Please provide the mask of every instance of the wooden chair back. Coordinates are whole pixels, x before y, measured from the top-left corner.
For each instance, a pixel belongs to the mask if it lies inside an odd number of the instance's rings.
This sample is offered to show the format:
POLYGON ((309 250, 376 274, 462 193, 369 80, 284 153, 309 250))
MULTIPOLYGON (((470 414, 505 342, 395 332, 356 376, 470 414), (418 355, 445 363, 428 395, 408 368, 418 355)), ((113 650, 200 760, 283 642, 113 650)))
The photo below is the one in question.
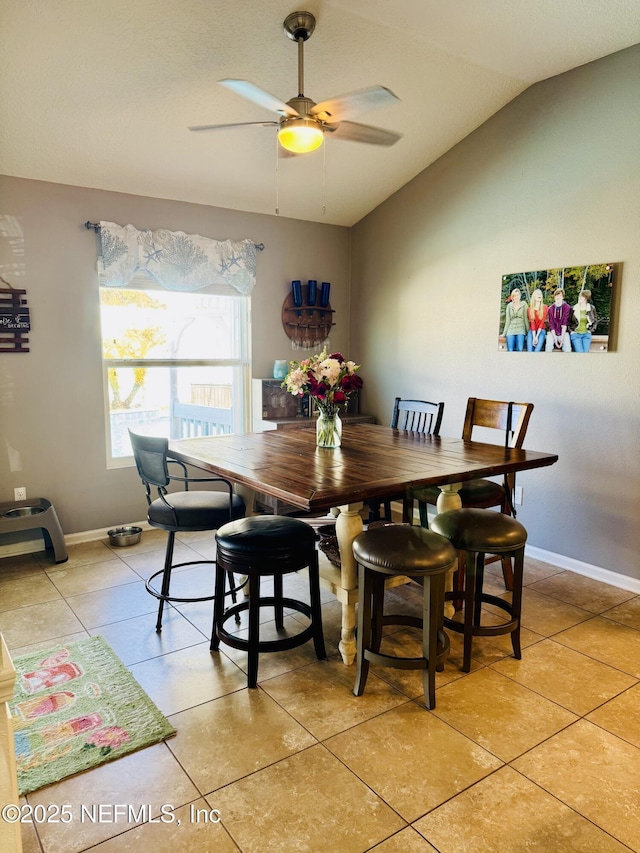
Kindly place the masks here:
POLYGON ((498 430, 502 433, 502 441, 506 447, 517 448, 522 448, 532 411, 535 406, 531 403, 507 402, 474 398, 469 398, 465 418, 462 435, 462 440, 472 440, 474 427, 479 427, 498 430))
POLYGON ((438 436, 443 416, 444 402, 434 403, 426 401, 409 399, 402 399, 396 396, 392 416, 391 427, 423 434, 438 436))

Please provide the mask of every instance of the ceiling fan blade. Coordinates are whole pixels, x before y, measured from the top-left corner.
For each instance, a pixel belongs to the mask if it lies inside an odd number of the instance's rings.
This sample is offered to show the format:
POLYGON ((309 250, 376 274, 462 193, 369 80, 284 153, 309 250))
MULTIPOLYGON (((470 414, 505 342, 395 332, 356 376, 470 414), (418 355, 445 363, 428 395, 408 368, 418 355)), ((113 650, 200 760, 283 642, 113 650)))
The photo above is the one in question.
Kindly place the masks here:
POLYGON ((251 82, 238 79, 229 79, 227 78, 217 81, 222 85, 239 95, 271 111, 292 117, 300 115, 296 110, 280 99, 272 95, 251 82))
POLYGON ((191 126, 187 129, 191 131, 204 131, 217 130, 250 126, 263 127, 278 126, 279 122, 275 121, 265 121, 263 122, 247 122, 239 123, 219 124, 211 125, 191 126))
POLYGON ((389 105, 400 100, 391 90, 382 86, 374 86, 335 97, 324 101, 314 106, 310 111, 312 115, 330 123, 336 123, 356 116, 366 111, 389 105))
POLYGON ((338 139, 385 146, 390 146, 394 144, 402 138, 402 134, 384 129, 352 122, 341 122, 335 128, 328 125, 324 128, 338 139))

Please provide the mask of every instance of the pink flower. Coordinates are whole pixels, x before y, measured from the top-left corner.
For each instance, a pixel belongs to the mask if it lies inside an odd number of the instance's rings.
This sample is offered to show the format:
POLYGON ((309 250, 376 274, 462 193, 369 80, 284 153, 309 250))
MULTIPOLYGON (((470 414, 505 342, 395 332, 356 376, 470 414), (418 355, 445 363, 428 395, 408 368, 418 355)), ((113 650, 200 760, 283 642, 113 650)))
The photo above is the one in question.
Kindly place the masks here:
POLYGON ((112 750, 117 748, 130 740, 130 736, 121 728, 117 726, 113 726, 100 729, 94 732, 86 738, 85 748, 99 747, 102 753, 106 754, 112 750))

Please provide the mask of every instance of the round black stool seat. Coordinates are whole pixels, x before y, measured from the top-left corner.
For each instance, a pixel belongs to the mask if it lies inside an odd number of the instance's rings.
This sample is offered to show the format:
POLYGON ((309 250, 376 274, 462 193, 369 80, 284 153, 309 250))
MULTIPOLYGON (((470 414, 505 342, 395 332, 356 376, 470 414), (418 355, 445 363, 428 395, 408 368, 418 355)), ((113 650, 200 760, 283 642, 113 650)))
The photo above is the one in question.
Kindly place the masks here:
POLYGON ((359 566, 359 595, 355 695, 360 696, 364 691, 370 663, 402 669, 422 669, 426 708, 435 708, 435 672, 442 668, 449 651, 449 640, 443 629, 445 585, 446 574, 456 566, 456 550, 447 539, 427 529, 405 525, 389 525, 368 530, 357 536, 353 544, 353 554, 359 566), (404 614, 384 615, 385 576, 405 576, 423 584, 423 613, 421 618, 404 614), (400 657, 381 653, 382 628, 388 625, 402 625, 422 629, 424 654, 420 657, 400 657))
POLYGON ((311 526, 295 518, 275 516, 254 516, 227 523, 216 532, 218 572, 216 576, 216 590, 214 608, 214 622, 210 647, 212 651, 218 650, 220 641, 232 647, 248 651, 248 687, 257 686, 258 658, 260 652, 284 651, 301 645, 313 638, 317 659, 326 659, 321 618, 318 560, 315 532, 311 526), (283 631, 285 606, 308 617, 310 624, 296 635, 268 641, 259 639, 260 617, 260 607, 274 607, 276 628, 283 631), (310 604, 283 596, 283 575, 308 567, 310 604), (248 576, 249 599, 225 609, 224 592, 226 577, 230 571, 248 576), (249 628, 247 639, 239 637, 225 628, 226 621, 248 610, 249 628), (260 580, 265 577, 273 577, 274 596, 260 595, 260 580))
POLYGON ((527 536, 527 530, 512 517, 502 513, 484 509, 465 508, 437 514, 430 528, 448 539, 459 553, 464 573, 464 592, 456 591, 446 593, 445 600, 464 600, 464 619, 463 623, 447 618, 443 621, 446 627, 464 635, 463 671, 468 672, 471 666, 472 636, 495 636, 510 634, 515 659, 521 659, 520 632, 524 553, 527 536), (483 592, 485 554, 494 554, 513 558, 513 589, 511 601, 483 592), (481 625, 481 609, 483 603, 489 603, 504 611, 509 620, 499 625, 485 626, 481 625))

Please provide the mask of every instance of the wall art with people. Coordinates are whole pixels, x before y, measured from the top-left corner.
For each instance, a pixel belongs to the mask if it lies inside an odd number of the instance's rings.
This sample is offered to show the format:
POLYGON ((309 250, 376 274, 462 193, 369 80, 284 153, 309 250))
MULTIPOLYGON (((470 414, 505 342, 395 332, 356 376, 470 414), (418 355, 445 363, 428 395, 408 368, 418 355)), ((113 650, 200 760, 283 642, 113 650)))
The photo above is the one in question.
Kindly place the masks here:
POLYGON ((612 302, 616 268, 614 262, 508 274, 502 277, 500 320, 498 339, 499 349, 507 352, 572 353, 606 352, 610 349, 612 302))

